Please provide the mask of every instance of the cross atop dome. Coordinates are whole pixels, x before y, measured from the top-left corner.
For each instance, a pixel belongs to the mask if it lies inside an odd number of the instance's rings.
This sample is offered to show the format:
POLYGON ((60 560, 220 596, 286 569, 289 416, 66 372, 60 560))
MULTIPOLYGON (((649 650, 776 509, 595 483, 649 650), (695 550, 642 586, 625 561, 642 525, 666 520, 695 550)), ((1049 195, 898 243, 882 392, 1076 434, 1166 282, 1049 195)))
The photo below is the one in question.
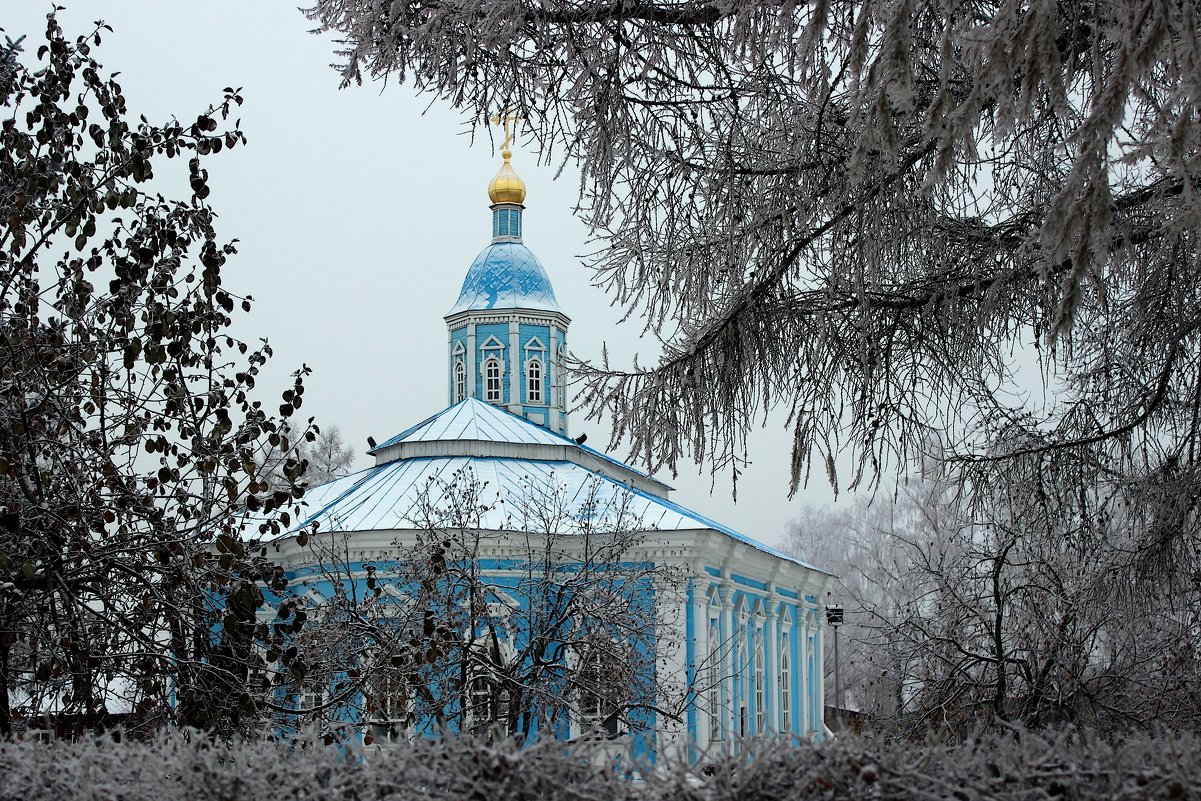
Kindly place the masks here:
POLYGON ((515 137, 515 126, 522 118, 511 111, 493 117, 493 124, 504 126, 505 136, 501 146, 501 153, 503 160, 502 167, 489 184, 488 193, 493 204, 511 204, 519 206, 523 203, 526 196, 525 184, 512 168, 510 146, 515 137))
POLYGON ((493 220, 491 244, 479 254, 468 269, 458 299, 445 318, 449 329, 449 396, 452 404, 472 397, 506 409, 560 434, 567 434, 566 389, 562 366, 566 350, 566 332, 570 321, 559 306, 547 272, 522 239, 522 218, 527 187, 511 166, 511 145, 518 116, 508 114, 494 118, 494 124, 505 124, 501 169, 488 185, 493 220))

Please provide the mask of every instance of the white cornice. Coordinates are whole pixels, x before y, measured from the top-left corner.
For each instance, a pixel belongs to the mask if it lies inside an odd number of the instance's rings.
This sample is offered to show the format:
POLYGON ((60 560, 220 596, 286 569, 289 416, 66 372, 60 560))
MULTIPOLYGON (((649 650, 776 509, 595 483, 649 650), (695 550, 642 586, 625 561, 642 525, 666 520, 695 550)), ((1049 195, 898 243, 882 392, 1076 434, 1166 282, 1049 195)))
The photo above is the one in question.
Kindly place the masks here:
POLYGON ((545 310, 512 308, 508 309, 484 310, 465 310, 443 317, 451 333, 464 327, 470 322, 480 323, 501 323, 514 322, 541 325, 557 322, 561 328, 565 329, 570 325, 571 319, 561 312, 545 310))
MULTIPOLYGON (((629 550, 629 559, 688 569, 699 563, 716 568, 726 562, 732 565, 730 572, 764 582, 774 573, 778 581, 771 584, 773 590, 783 589, 798 595, 796 602, 803 604, 806 594, 820 598, 830 576, 764 552, 748 544, 734 541, 714 529, 701 528, 670 531, 647 531, 644 539, 629 550)), ((301 547, 293 536, 270 543, 281 566, 290 569, 327 564, 333 559, 382 562, 399 559, 416 542, 416 529, 390 529, 353 532, 320 532, 310 537, 307 545, 301 547)), ((528 533, 489 531, 483 539, 478 555, 480 559, 524 559, 533 550, 538 553, 537 542, 528 543, 528 533)), ((573 540, 583 546, 583 539, 564 534, 557 539, 569 554, 573 540)), ((728 572, 722 579, 706 574, 707 578, 731 585, 728 572)), ((741 588, 753 595, 766 594, 750 588, 741 588)), ((777 596, 782 602, 792 600, 777 596)))

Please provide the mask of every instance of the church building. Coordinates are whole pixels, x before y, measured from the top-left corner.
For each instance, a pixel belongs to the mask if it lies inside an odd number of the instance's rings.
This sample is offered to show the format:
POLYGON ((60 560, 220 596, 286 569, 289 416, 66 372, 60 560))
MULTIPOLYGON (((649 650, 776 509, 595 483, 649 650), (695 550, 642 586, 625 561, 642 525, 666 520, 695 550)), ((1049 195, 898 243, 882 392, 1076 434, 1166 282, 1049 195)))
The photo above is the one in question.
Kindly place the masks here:
MULTIPOLYGON (((719 750, 737 750, 748 737, 786 733, 802 738, 825 737, 822 600, 833 578, 829 573, 692 511, 672 499, 664 482, 572 438, 564 366, 570 318, 560 306, 546 270, 524 240, 525 185, 513 169, 506 139, 502 167, 489 186, 492 239, 468 268, 460 292, 447 314, 447 407, 372 448, 373 466, 306 492, 309 517, 290 535, 275 543, 294 598, 315 610, 341 603, 338 626, 353 634, 353 648, 318 640, 309 645, 328 657, 372 661, 378 672, 352 701, 328 705, 372 747, 437 731, 487 730, 523 737, 603 737, 623 752, 647 758, 680 751, 694 759, 719 750)), ((298 709, 315 708, 369 668, 343 665, 297 687, 298 709)))

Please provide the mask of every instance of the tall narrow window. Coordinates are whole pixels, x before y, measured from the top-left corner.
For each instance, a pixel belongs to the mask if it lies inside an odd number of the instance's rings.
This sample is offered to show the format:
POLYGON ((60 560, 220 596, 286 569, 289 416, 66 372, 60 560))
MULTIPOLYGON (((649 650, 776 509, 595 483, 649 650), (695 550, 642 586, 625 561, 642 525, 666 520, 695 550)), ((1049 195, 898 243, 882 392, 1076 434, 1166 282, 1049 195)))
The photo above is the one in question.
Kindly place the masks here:
POLYGON ((791 665, 789 635, 783 634, 781 642, 780 671, 780 731, 784 733, 791 733, 791 665))
POLYGON ((754 678, 755 730, 756 735, 765 733, 766 729, 765 686, 764 653, 762 629, 758 629, 757 633, 755 653, 754 678))
POLYGON ((532 403, 542 403, 542 388, 543 384, 542 375, 542 362, 537 359, 531 359, 527 364, 526 370, 527 376, 527 402, 532 403))
POLYGON ((614 656, 605 653, 599 648, 594 648, 590 653, 582 657, 575 678, 577 686, 579 714, 582 728, 595 727, 610 737, 614 737, 623 733, 625 726, 622 717, 624 706, 621 687, 622 671, 614 656))
POLYGON ((709 652, 707 670, 707 690, 709 722, 709 742, 716 742, 722 740, 721 723, 721 663, 719 631, 716 621, 711 621, 709 628, 709 652))
POLYGON ((412 700, 407 679, 398 671, 389 670, 373 677, 367 688, 366 724, 374 745, 394 744, 405 740, 412 722, 413 712, 412 700))
POLYGON ((744 737, 748 735, 748 707, 749 661, 747 657, 747 648, 744 632, 740 632, 737 653, 737 665, 739 690, 737 694, 738 704, 738 730, 739 736, 744 737))
POLYGON ((461 359, 456 359, 454 370, 455 382, 455 402, 462 402, 466 397, 466 367, 461 359))
POLYGON ((469 683, 469 691, 465 700, 463 713, 463 730, 479 734, 483 733, 496 722, 497 715, 494 703, 497 696, 495 684, 488 676, 481 674, 475 676, 469 683))
POLYGON ((501 364, 499 360, 494 357, 490 357, 485 363, 485 401, 496 403, 502 401, 501 364))

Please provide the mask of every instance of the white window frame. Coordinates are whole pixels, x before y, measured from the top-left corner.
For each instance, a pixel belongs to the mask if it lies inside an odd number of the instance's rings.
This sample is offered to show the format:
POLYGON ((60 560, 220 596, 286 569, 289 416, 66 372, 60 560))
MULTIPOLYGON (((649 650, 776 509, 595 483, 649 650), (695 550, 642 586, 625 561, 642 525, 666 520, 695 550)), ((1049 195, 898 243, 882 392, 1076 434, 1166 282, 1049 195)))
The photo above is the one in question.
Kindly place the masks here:
POLYGON ((542 404, 544 395, 543 389, 545 384, 543 363, 540 358, 535 357, 526 362, 526 402, 542 404))
POLYGON ((780 701, 780 731, 784 733, 791 733, 791 701, 792 697, 791 686, 791 669, 790 632, 786 631, 781 634, 780 655, 780 684, 781 688, 780 701))
POLYGON ((493 676, 481 670, 474 670, 469 678, 464 696, 464 705, 462 717, 462 731, 479 733, 498 722, 493 715, 493 700, 497 693, 497 683, 493 676))
POLYGON ((455 403, 460 402, 466 399, 467 379, 466 366, 461 356, 455 360, 454 369, 455 403))
POLYGON ((709 742, 720 742, 723 738, 723 731, 721 709, 721 648, 719 624, 717 618, 712 618, 709 623, 708 633, 709 641, 709 661, 706 672, 709 727, 709 742))
POLYGON ((375 685, 368 688, 377 708, 365 715, 364 722, 366 729, 372 734, 372 745, 387 746, 410 741, 412 737, 411 722, 414 712, 414 705, 412 689, 403 675, 396 673, 374 677, 376 681, 383 680, 389 682, 381 694, 375 685))
POLYGON ((307 715, 312 713, 324 704, 325 700, 325 694, 322 690, 309 686, 302 687, 298 699, 298 711, 303 714, 307 715))
POLYGON ((503 361, 495 355, 489 354, 485 359, 483 364, 484 382, 484 400, 490 403, 498 403, 503 402, 503 361), (492 370, 495 366, 494 375, 492 370))
MULTIPOLYGON (((624 717, 625 703, 607 699, 598 693, 583 686, 577 686, 576 715, 581 733, 587 733, 589 727, 605 732, 608 737, 615 738, 625 735, 628 731, 628 725, 624 717)), ((606 675, 609 660, 601 649, 593 648, 586 657, 591 661, 590 670, 599 678, 606 675)), ((586 669, 577 662, 576 667, 577 675, 586 669)))

